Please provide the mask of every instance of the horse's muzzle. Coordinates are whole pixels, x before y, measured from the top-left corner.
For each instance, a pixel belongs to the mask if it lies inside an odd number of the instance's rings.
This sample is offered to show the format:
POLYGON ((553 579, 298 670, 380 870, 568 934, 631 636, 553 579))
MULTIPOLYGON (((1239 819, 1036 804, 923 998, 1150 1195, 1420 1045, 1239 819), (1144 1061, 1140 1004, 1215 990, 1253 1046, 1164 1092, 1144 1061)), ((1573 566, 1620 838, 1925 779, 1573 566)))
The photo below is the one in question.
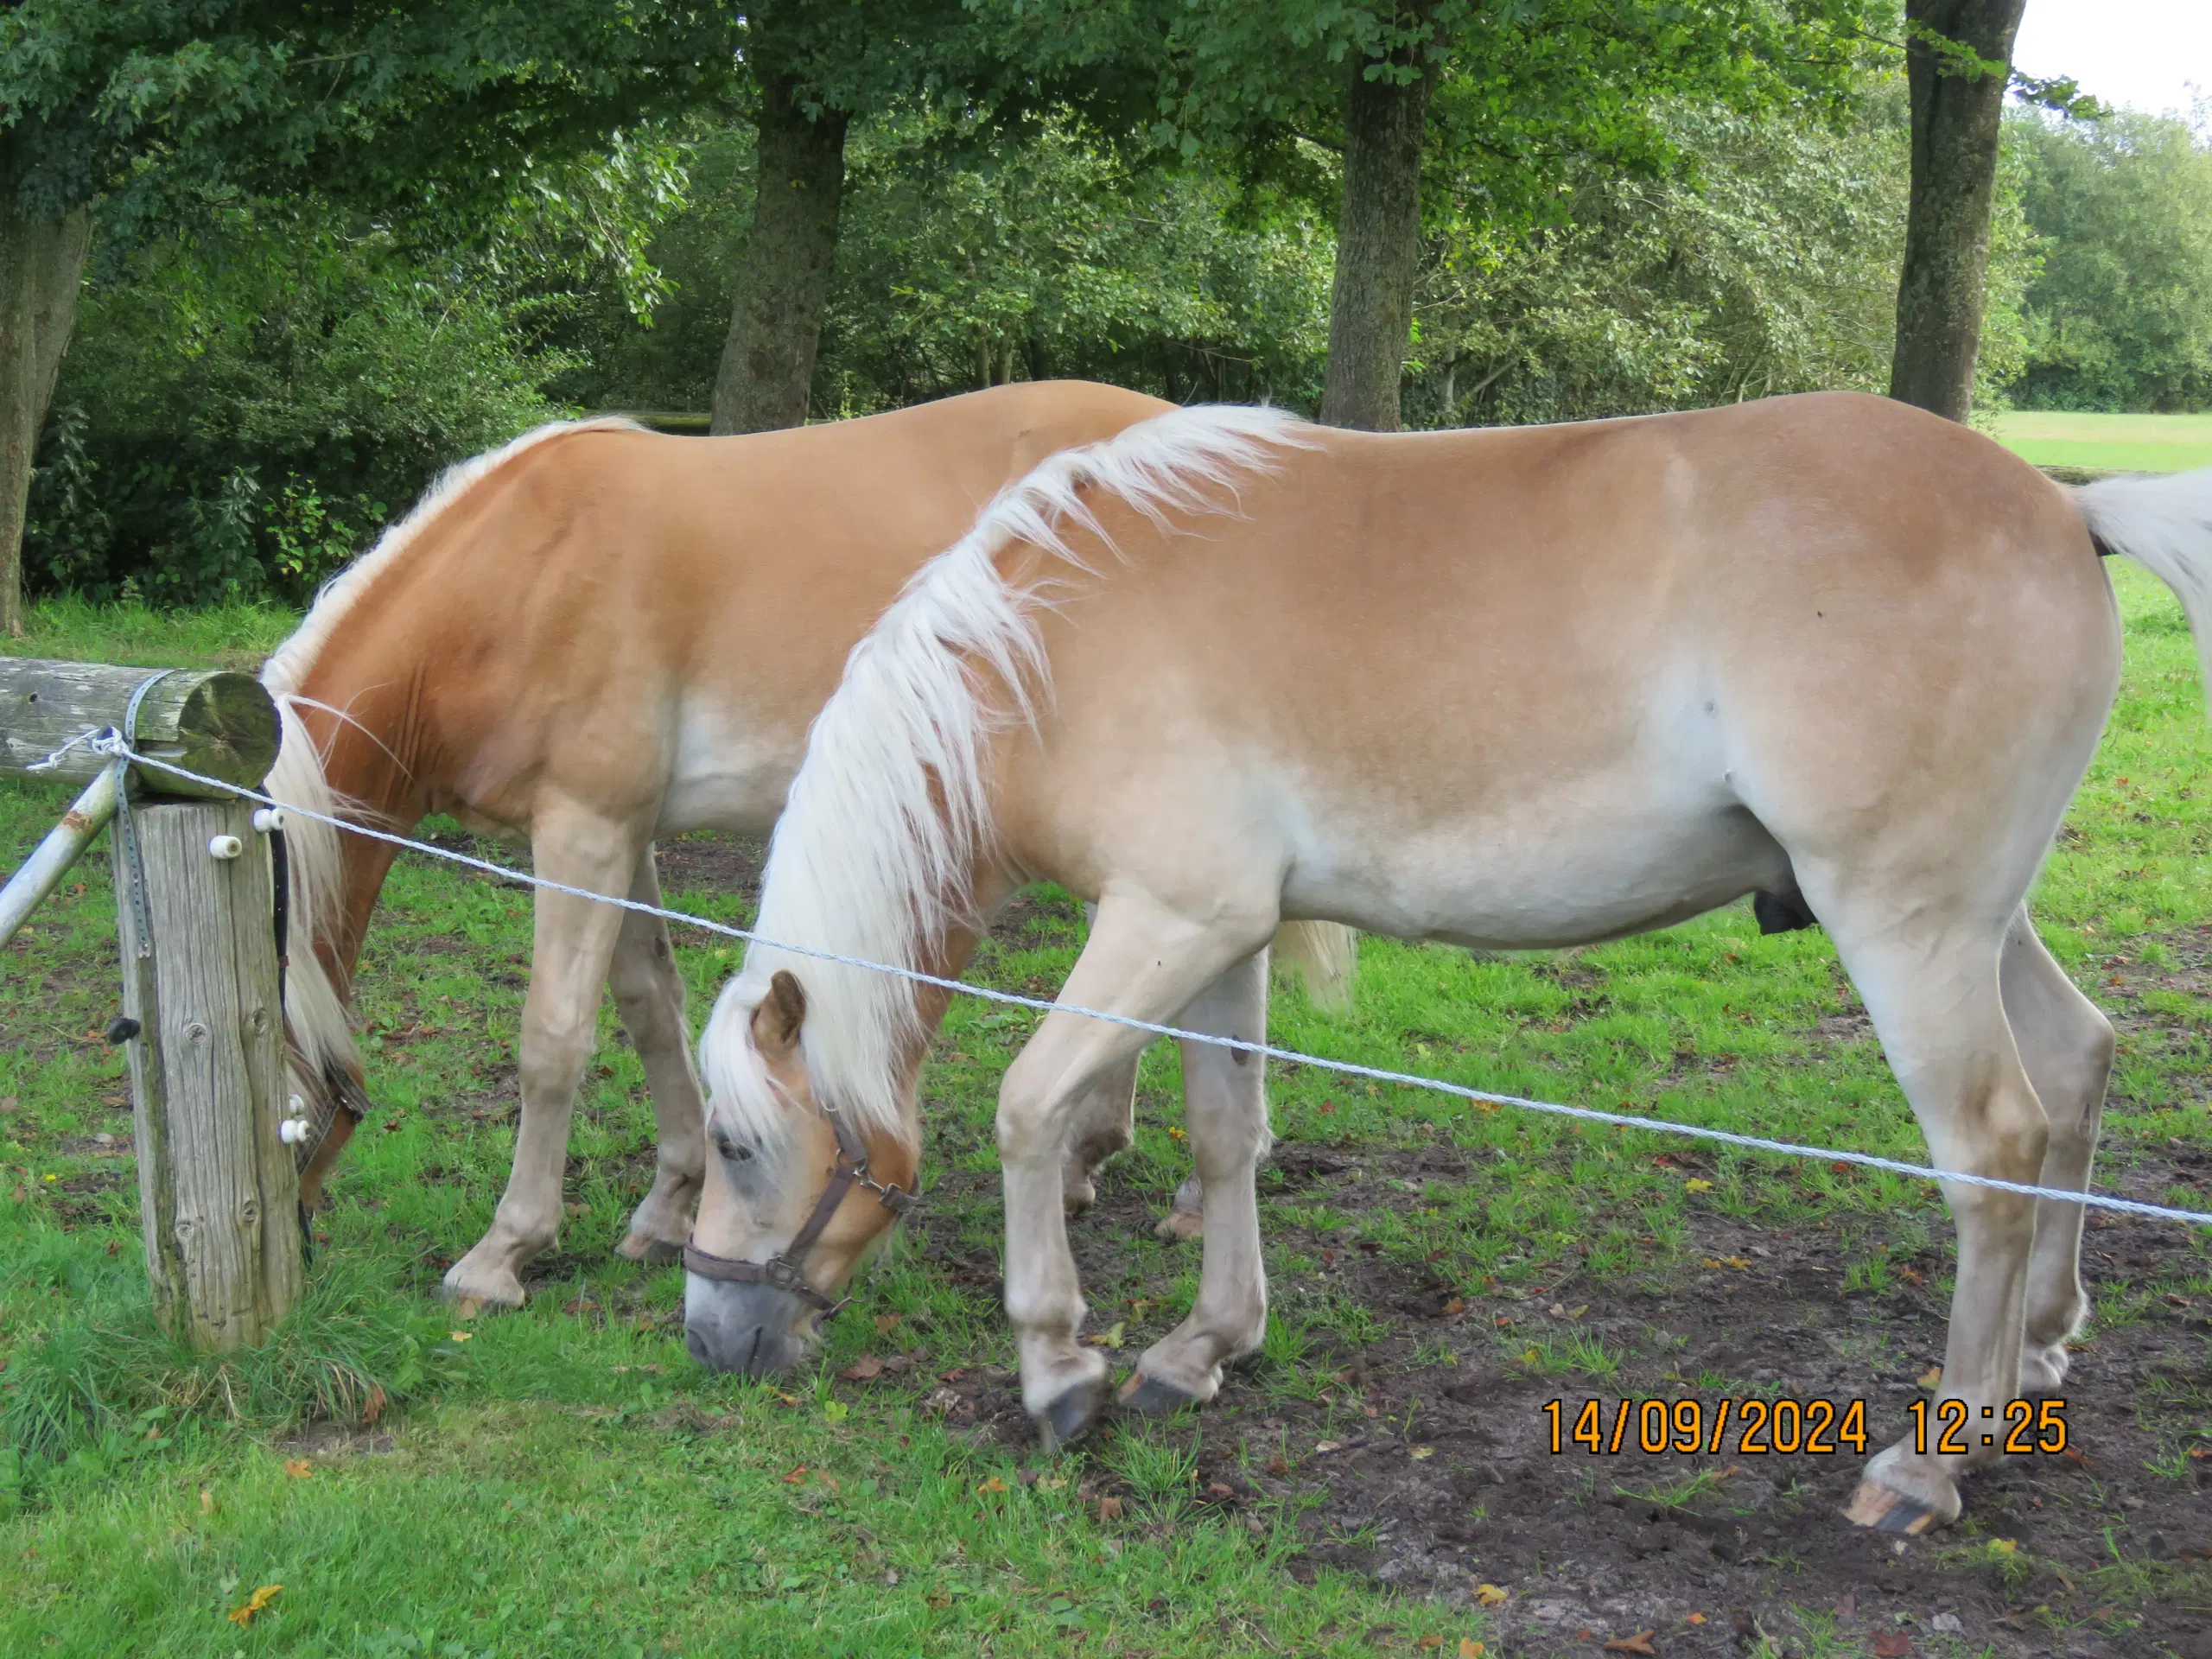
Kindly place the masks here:
POLYGON ((812 1353, 819 1321, 818 1312, 790 1292, 770 1285, 717 1281, 688 1274, 685 1300, 686 1348, 695 1360, 710 1370, 740 1372, 757 1378, 788 1375, 808 1362, 812 1353))

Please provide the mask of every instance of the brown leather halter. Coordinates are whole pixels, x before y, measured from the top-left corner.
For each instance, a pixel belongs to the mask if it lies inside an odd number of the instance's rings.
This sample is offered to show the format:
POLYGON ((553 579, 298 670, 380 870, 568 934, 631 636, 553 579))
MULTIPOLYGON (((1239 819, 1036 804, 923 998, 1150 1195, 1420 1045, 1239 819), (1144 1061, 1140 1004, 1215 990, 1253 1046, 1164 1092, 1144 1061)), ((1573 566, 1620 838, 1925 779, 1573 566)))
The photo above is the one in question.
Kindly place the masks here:
POLYGON ((852 1187, 857 1185, 874 1193, 881 1206, 899 1217, 912 1208, 917 1193, 871 1179, 865 1147, 841 1113, 826 1112, 838 1143, 838 1158, 829 1173, 829 1182, 804 1224, 784 1250, 765 1263, 736 1261, 704 1252, 687 1239, 682 1258, 687 1270, 707 1279, 729 1282, 765 1284, 786 1292, 819 1310, 824 1319, 833 1316, 852 1299, 834 1300, 805 1281, 804 1259, 852 1187))

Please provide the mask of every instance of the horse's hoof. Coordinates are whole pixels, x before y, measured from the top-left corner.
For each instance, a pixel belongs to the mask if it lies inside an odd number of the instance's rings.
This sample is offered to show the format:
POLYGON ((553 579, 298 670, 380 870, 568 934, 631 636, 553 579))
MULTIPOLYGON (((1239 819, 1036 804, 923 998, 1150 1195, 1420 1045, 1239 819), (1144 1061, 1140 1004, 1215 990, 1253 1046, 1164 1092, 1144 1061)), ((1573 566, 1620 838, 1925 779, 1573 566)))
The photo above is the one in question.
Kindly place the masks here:
POLYGON ((442 1282, 441 1294, 445 1300, 461 1311, 464 1319, 481 1312, 519 1308, 527 1298, 518 1276, 511 1271, 474 1268, 465 1259, 450 1268, 442 1282))
POLYGON ((627 1235, 616 1248, 616 1253, 625 1259, 650 1265, 665 1265, 680 1260, 683 1249, 681 1243, 632 1233, 627 1235))
POLYGON ((1064 1178, 1063 1204, 1065 1215, 1071 1219, 1079 1216, 1094 1207, 1097 1200, 1096 1184, 1087 1177, 1079 1180, 1071 1178, 1064 1178))
POLYGON ((1049 1456, 1077 1440, 1096 1424, 1102 1402, 1103 1384, 1101 1380, 1087 1380, 1065 1391, 1034 1416, 1042 1451, 1049 1456))
POLYGON ((1133 1371, 1120 1387, 1116 1402, 1122 1408, 1141 1416, 1165 1417, 1202 1402, 1198 1396, 1138 1370, 1133 1371))
POLYGON ((1178 1208, 1171 1210, 1155 1226, 1155 1236, 1164 1242, 1179 1243, 1202 1237, 1204 1226, 1202 1215, 1178 1208))
POLYGON ((1887 1534, 1917 1537, 1937 1521, 1936 1509, 1872 1480, 1862 1480, 1845 1513, 1846 1518, 1857 1526, 1887 1534))

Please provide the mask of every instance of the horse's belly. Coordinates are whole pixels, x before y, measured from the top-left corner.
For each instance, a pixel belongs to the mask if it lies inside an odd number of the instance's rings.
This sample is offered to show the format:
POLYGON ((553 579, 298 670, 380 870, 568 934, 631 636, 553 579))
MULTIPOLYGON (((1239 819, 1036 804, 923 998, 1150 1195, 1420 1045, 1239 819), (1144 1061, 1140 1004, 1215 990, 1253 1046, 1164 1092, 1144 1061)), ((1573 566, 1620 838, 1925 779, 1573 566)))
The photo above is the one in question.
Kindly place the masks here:
POLYGON ((1673 924, 1735 899, 1755 888, 1789 886, 1788 856, 1751 816, 1732 799, 1699 802, 1585 802, 1504 815, 1484 814, 1396 836, 1376 834, 1296 863, 1285 893, 1286 913, 1343 920, 1372 931, 1487 948, 1547 948, 1611 938, 1673 924))
POLYGON ((654 833, 664 837, 702 828, 753 835, 766 835, 779 817, 800 759, 799 746, 725 710, 696 707, 686 709, 679 720, 671 767, 654 833))

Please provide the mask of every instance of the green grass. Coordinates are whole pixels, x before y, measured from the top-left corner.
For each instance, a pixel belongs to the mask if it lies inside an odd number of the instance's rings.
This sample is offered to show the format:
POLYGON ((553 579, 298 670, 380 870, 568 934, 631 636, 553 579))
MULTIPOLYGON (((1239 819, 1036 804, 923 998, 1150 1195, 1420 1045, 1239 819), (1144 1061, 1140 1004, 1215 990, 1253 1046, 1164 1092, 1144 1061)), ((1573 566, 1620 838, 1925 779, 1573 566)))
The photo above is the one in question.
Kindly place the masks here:
MULTIPOLYGON (((1325 1568, 1307 1585, 1284 1571, 1296 1516, 1265 1508, 1224 1519, 1194 1503, 1190 1475, 1205 1417, 1117 1433, 1025 1484, 1016 1454, 930 1414, 925 1396, 941 1371, 1013 1363, 994 1287, 950 1271, 956 1257, 995 1262, 999 1234, 988 1120, 998 1075, 1033 1026, 1023 1013, 957 1002, 929 1075, 931 1250, 893 1249, 832 1332, 823 1370, 781 1390, 701 1375, 680 1345, 681 1275, 610 1259, 650 1171, 650 1124, 637 1058, 607 1023, 576 1112, 561 1254, 528 1308, 459 1331, 435 1298, 442 1268, 486 1226, 506 1175, 529 905, 524 893, 410 858, 395 866, 361 975, 370 1089, 380 1109, 348 1151, 321 1227, 315 1296, 271 1350, 225 1367, 177 1353, 149 1326, 129 1163, 92 1138, 130 1131, 121 1059, 96 1038, 117 1001, 113 912, 101 849, 0 963, 0 1652, 207 1654, 1029 1653, 1148 1653, 1368 1652, 1367 1630, 1482 1638, 1481 1614, 1407 1600, 1325 1568), (862 1350, 918 1356, 910 1387, 836 1382, 862 1350), (293 1476, 287 1437, 316 1414, 360 1427, 293 1476), (258 1585, 284 1589, 250 1630, 226 1619, 258 1585), (1125 1513, 1101 1515, 1101 1486, 1123 1495, 1125 1513)), ((1851 1006, 1832 948, 1818 931, 1764 938, 1740 906, 1662 933, 1586 950, 1506 957, 1364 940, 1357 1011, 1333 1020, 1284 995, 1273 1029, 1284 1045, 1476 1084, 1920 1160, 1925 1150, 1872 1040, 1823 1040, 1818 1027, 1851 1006)), ((1387 1204, 1351 1211, 1271 1184, 1262 1190, 1278 1296, 1260 1384, 1304 1399, 1329 1385, 1314 1357, 1372 1339, 1377 1314, 1317 1287, 1303 1256, 1363 1246, 1414 1265, 1440 1251, 1462 1284, 1548 1284, 1563 1264, 1624 1281, 1694 1273, 1700 1212, 1824 1230, 1863 1285, 1947 1227, 1934 1192, 1896 1178, 1725 1154, 1681 1166, 1681 1145, 1277 1067, 1271 1088, 1281 1140, 1359 1149, 1447 1141, 1480 1153, 1464 1178, 1410 1182, 1387 1204)), ((2212 732, 2179 609, 2153 581, 2120 567, 2128 670, 2113 722, 2037 898, 2052 949, 2085 982, 2157 957, 2172 931, 2212 921, 2212 732)), ((2204 1007, 2177 997, 2168 1027, 2124 1037, 2109 1122, 2107 1179, 2150 1143, 2211 1143, 2204 1007)), ((48 605, 17 649, 153 663, 251 660, 285 619, 251 609, 180 620, 48 605)), ((1124 1363, 1189 1306, 1195 1260, 1144 1235, 1118 1242, 1120 1267, 1088 1284, 1096 1328, 1126 1323, 1124 1363)), ((1164 1195, 1186 1167, 1173 1049, 1147 1057, 1139 1142, 1118 1179, 1164 1195)), ((1049 991, 1070 964, 1079 925, 1065 905, 1029 939, 987 948, 976 971, 995 984, 1049 991)), ((60 811, 65 790, 0 784, 0 866, 12 865, 60 811)), ((1573 1334, 1536 1348, 1536 1366, 1599 1382, 1618 1361, 1605 1344, 1573 1334)), ((738 959, 715 940, 678 937, 696 1019, 738 959)), ((741 919, 730 895, 686 891, 676 907, 741 919)), ((2126 1284, 2107 1287, 2100 1320, 2131 1318, 2126 1284)))
POLYGON ((2051 411, 2006 411, 1991 416, 1990 427, 1998 440, 2032 463, 2109 470, 2166 472, 2212 466, 2212 415, 2154 415, 2082 413, 2051 411))

